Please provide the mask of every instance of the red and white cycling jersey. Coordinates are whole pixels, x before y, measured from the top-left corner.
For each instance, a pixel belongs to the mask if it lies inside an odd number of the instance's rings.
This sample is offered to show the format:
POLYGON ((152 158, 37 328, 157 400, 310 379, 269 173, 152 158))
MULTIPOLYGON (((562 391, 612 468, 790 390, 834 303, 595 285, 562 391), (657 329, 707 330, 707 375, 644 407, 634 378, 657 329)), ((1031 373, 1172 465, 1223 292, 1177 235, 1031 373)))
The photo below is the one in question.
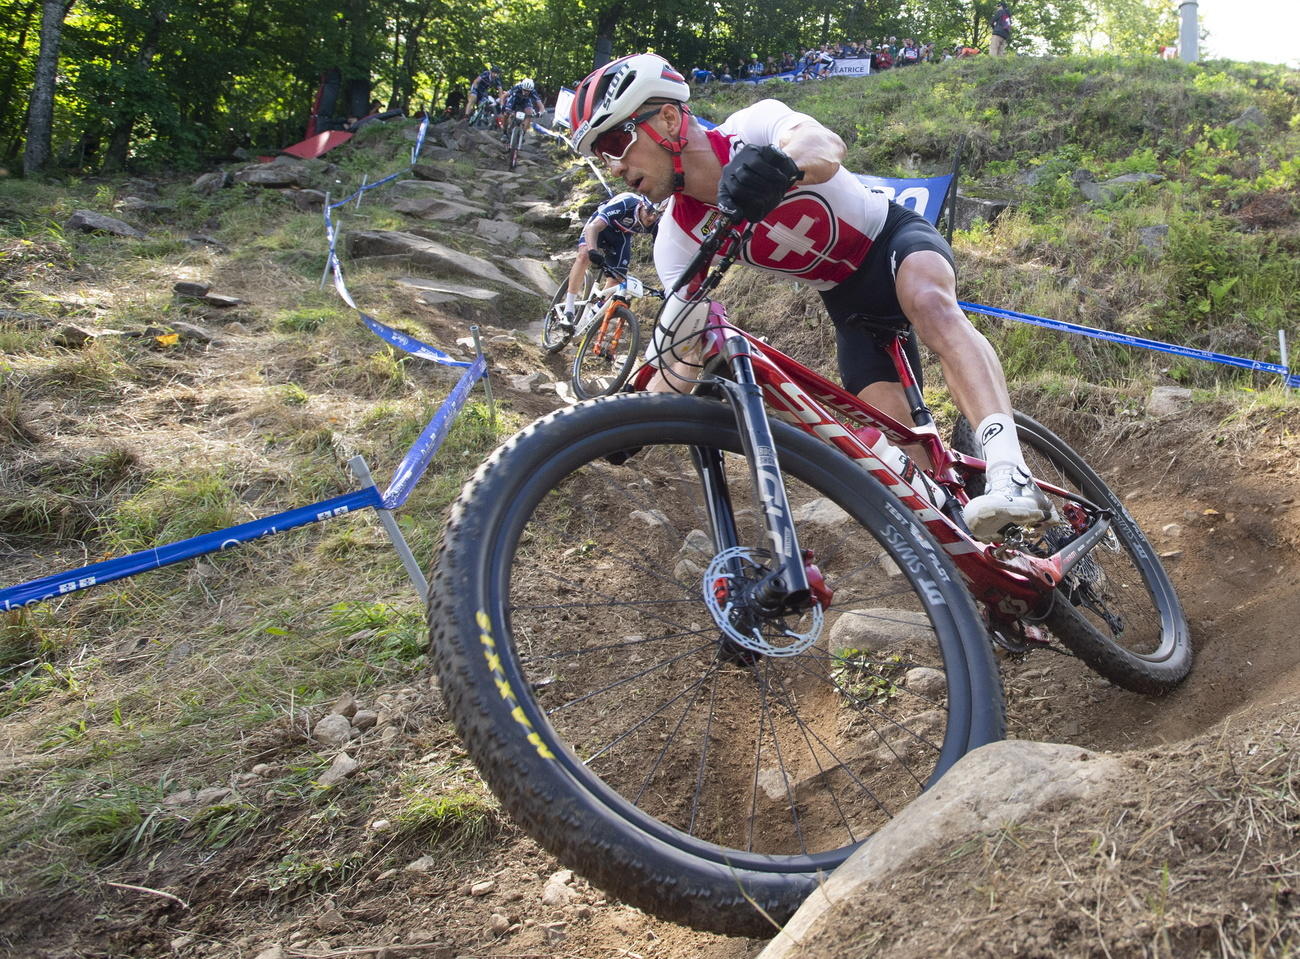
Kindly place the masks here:
MULTIPOLYGON (((828 182, 796 188, 758 225, 740 259, 758 268, 782 274, 820 290, 827 290, 844 281, 860 267, 885 222, 889 202, 884 194, 870 190, 842 166, 828 182)), ((710 232, 723 220, 718 207, 679 193, 674 196, 660 226, 654 249, 655 266, 666 289, 670 289, 710 232)), ((778 101, 767 99, 743 109, 706 135, 720 162, 725 165, 744 145, 773 145, 788 129, 811 118, 778 101)))

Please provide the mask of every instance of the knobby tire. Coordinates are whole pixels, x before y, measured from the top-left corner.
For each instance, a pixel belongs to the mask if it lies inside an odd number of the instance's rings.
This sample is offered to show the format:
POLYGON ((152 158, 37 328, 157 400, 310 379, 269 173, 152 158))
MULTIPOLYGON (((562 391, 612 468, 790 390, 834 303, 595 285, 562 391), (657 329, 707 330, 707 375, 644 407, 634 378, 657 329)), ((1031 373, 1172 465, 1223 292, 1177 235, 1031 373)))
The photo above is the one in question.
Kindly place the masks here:
POLYGON ((627 307, 619 306, 612 311, 606 323, 598 321, 590 326, 583 337, 573 363, 571 374, 571 385, 578 400, 617 393, 626 382, 639 354, 641 335, 639 320, 627 307), (611 350, 616 342, 617 353, 611 350))
POLYGON ((556 353, 563 349, 572 338, 572 334, 564 334, 559 327, 559 317, 557 309, 565 300, 567 294, 568 282, 567 278, 562 280, 553 296, 543 321, 541 344, 547 353, 556 353))
MULTIPOLYGON (((705 571, 715 554, 691 448, 721 456, 740 544, 762 544, 748 468, 730 407, 699 397, 636 394, 596 399, 550 414, 509 440, 483 465, 454 505, 433 574, 429 618, 433 656, 448 707, 474 761, 512 818, 562 861, 625 901, 670 920, 730 935, 769 935, 824 878, 876 830, 967 752, 1004 734, 1003 701, 984 626, 950 561, 893 495, 841 455, 784 423, 771 424, 799 535, 836 595, 819 640, 795 656, 758 656, 723 638, 702 597, 705 571), (845 616, 865 626, 855 639, 830 641, 845 616)), ((795 632, 806 626, 804 614, 785 618, 795 632)))

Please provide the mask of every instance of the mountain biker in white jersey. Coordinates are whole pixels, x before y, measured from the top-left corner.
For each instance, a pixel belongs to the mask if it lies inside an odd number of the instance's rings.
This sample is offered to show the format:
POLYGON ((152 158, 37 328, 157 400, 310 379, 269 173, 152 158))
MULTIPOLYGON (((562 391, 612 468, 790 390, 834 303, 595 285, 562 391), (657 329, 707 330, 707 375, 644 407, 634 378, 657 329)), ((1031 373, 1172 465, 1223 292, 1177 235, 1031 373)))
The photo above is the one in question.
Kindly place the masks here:
MULTIPOLYGON (((1003 370, 993 349, 957 306, 955 264, 950 246, 924 218, 870 190, 842 165, 846 148, 839 135, 776 100, 763 100, 732 115, 718 129, 706 131, 689 111, 690 88, 678 71, 656 54, 621 57, 594 71, 577 86, 569 119, 576 150, 601 160, 631 189, 656 202, 670 200, 653 251, 664 289, 671 289, 707 234, 734 211, 756 226, 740 258, 750 265, 800 281, 819 291, 835 326, 840 374, 846 388, 900 422, 911 423, 910 411, 892 364, 876 341, 879 321, 906 320, 911 327, 907 350, 914 372, 921 372, 916 337, 938 356, 956 405, 977 429, 988 466, 985 493, 969 501, 963 514, 974 535, 987 540, 1009 523, 1034 524, 1047 518, 1051 505, 1030 478, 1019 443, 1003 370)), ((705 308, 689 308, 679 293, 664 303, 647 357, 660 371, 650 388, 666 392, 691 379, 699 364, 668 345, 704 324, 705 308)))
POLYGON ((534 81, 530 78, 526 78, 509 88, 502 97, 503 110, 512 111, 524 111, 528 117, 538 117, 545 107, 541 97, 536 91, 534 81))

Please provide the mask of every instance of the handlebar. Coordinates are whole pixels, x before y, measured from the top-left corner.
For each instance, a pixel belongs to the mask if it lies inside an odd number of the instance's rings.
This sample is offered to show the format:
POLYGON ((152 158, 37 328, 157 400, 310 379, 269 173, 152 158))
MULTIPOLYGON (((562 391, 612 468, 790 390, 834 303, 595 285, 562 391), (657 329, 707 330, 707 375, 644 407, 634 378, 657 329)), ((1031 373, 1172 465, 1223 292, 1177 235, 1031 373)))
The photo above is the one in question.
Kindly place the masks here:
POLYGON ((700 300, 720 281, 721 277, 732 264, 752 231, 754 224, 746 222, 738 212, 723 213, 726 218, 725 223, 711 233, 701 245, 696 255, 679 277, 669 294, 675 294, 688 285, 698 276, 706 273, 714 256, 728 238, 735 240, 717 270, 705 276, 693 295, 692 300, 700 300))
MULTIPOLYGON (((627 270, 620 271, 606 264, 602 264, 598 268, 604 275, 621 283, 625 282, 630 276, 630 272, 627 270)), ((665 292, 661 289, 651 288, 642 286, 642 297, 656 297, 660 299, 665 299, 665 292)))

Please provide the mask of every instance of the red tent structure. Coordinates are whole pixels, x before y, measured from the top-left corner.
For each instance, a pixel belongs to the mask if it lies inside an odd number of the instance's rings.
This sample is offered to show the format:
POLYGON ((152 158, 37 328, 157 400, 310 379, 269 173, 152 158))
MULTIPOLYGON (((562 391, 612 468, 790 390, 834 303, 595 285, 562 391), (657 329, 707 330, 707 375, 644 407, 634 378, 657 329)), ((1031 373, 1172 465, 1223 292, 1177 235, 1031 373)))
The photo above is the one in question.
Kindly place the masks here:
POLYGON ((352 138, 353 133, 340 130, 332 130, 316 134, 281 150, 282 153, 305 159, 309 159, 318 157, 352 138))

